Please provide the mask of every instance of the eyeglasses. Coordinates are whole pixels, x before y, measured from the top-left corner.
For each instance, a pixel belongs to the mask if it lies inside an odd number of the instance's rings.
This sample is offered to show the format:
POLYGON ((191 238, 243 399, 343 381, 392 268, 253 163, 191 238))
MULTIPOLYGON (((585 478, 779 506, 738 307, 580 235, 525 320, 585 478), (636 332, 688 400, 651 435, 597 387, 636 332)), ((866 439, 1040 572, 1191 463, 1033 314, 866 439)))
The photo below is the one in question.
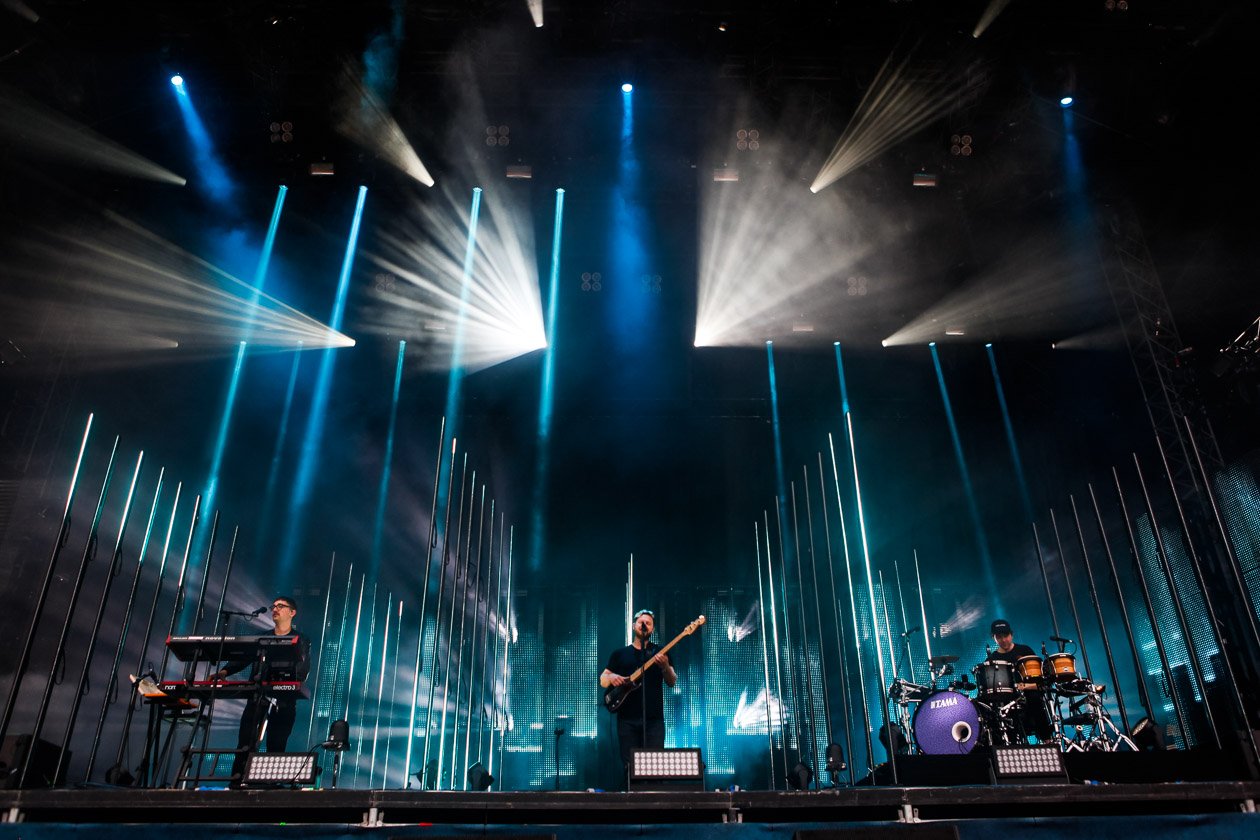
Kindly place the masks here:
POLYGON ((272 609, 283 608, 290 609, 294 609, 290 604, 282 602, 276 602, 271 605, 272 609))

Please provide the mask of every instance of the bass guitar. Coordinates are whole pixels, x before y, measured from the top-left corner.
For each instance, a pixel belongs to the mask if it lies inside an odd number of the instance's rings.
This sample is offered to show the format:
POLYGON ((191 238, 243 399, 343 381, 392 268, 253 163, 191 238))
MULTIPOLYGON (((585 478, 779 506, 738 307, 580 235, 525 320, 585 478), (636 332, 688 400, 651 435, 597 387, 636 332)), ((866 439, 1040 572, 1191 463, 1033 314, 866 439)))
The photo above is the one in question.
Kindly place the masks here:
POLYGON ((689 624, 671 641, 666 645, 653 653, 652 657, 646 663, 629 675, 626 682, 620 685, 609 686, 605 691, 603 699, 604 707, 611 712, 616 712, 624 703, 628 696, 641 687, 643 674, 654 664, 656 655, 667 652, 686 636, 691 634, 707 621, 705 616, 701 615, 689 624))

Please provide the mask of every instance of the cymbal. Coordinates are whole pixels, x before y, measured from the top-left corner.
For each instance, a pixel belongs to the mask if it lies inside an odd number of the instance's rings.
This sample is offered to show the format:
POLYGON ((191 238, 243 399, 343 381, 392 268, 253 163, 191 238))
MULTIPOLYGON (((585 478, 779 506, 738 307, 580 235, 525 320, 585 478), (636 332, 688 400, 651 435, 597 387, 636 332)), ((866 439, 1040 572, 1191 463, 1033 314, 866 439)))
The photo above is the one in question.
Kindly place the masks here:
POLYGON ((1067 726, 1086 726, 1095 723, 1095 719, 1093 715, 1087 714, 1076 714, 1063 719, 1062 725, 1067 726))
POLYGON ((937 655, 930 658, 929 662, 932 667, 944 664, 950 664, 958 661, 959 657, 956 655, 937 655))

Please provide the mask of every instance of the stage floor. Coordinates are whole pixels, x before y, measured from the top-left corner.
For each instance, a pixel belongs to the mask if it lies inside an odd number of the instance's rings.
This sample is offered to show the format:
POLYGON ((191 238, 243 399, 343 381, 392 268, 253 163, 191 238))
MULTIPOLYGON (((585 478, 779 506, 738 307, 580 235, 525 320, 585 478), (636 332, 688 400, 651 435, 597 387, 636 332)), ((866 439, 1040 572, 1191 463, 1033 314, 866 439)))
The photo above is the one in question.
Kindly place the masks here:
POLYGON ((0 791, 0 804, 6 822, 73 824, 225 824, 246 825, 307 824, 377 826, 386 825, 663 825, 709 823, 879 823, 942 820, 1136 816, 1253 813, 1260 794, 1260 782, 1181 782, 1150 784, 981 785, 946 787, 850 787, 811 791, 466 792, 432 792, 393 790, 161 790, 100 788, 0 791))

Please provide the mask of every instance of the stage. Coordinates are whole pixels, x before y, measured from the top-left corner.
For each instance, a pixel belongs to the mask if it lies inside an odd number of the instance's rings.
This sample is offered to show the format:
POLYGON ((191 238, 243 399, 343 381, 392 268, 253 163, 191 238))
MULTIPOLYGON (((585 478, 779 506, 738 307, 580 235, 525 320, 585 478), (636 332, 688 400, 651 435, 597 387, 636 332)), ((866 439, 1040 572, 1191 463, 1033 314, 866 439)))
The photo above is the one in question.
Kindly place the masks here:
POLYGON ((1260 788, 1258 782, 1190 782, 1153 784, 1079 784, 940 787, 861 787, 806 791, 471 792, 382 790, 145 790, 103 788, 2 792, 0 798, 8 822, 75 824, 93 823, 286 824, 401 825, 666 825, 684 823, 753 823, 798 824, 838 821, 869 823, 1090 816, 1195 815, 1254 811, 1260 788))

